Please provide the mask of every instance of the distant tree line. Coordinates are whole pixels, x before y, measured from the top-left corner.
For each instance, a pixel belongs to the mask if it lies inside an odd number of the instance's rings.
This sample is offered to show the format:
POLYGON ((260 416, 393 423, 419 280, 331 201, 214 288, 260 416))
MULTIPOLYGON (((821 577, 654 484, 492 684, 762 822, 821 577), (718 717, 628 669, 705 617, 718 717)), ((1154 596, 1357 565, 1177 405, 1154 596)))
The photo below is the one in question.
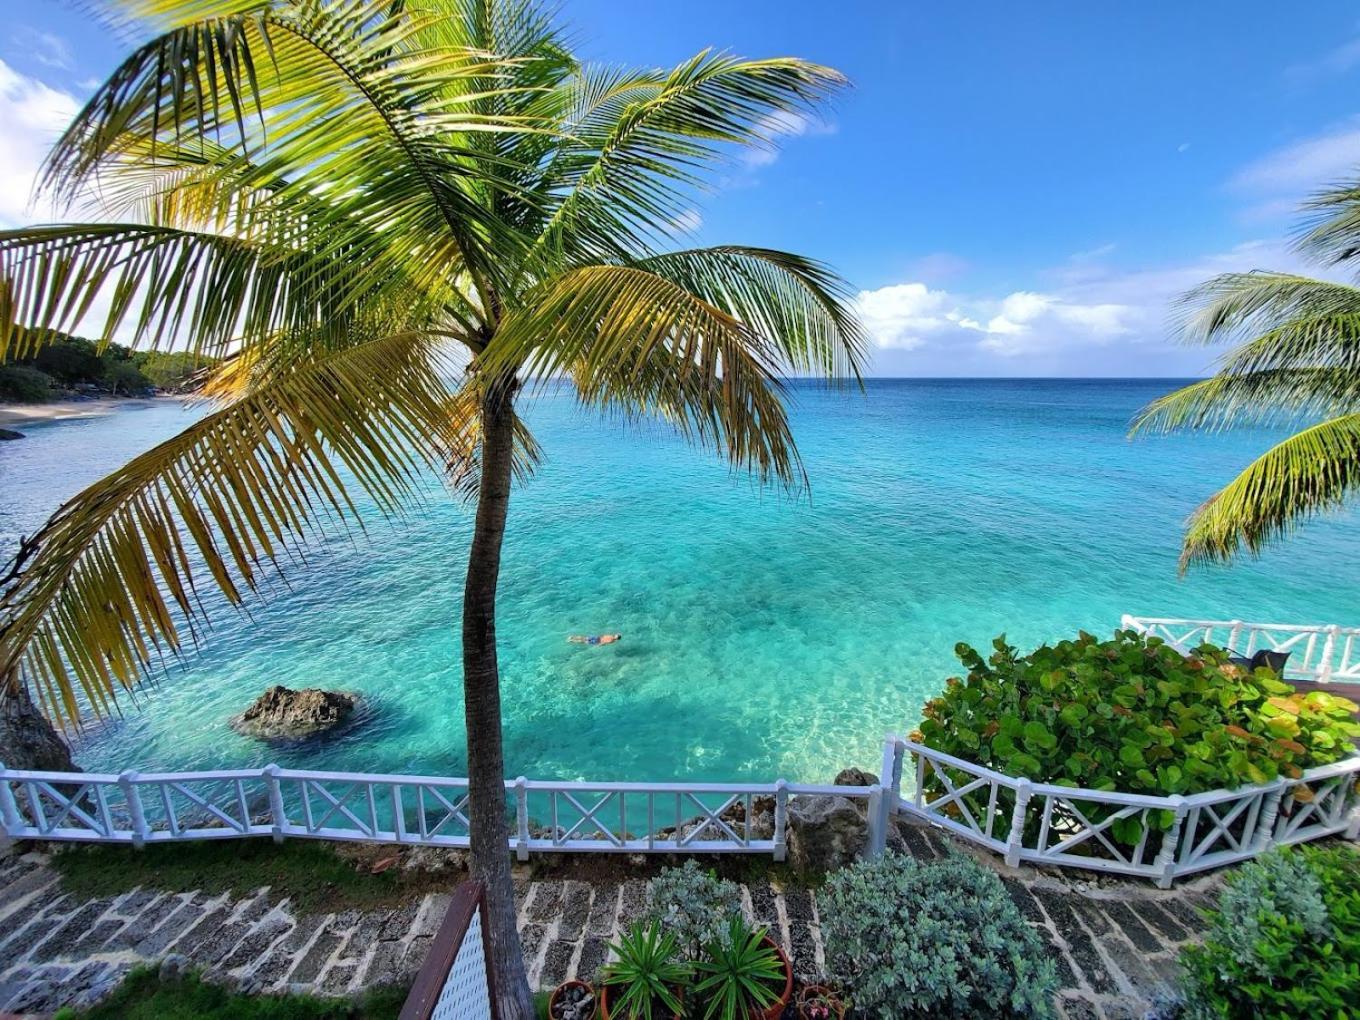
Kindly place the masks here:
POLYGON ((0 401, 41 402, 81 394, 101 394, 117 396, 139 396, 157 391, 186 392, 197 388, 213 359, 187 352, 135 351, 116 343, 101 345, 84 338, 62 333, 57 341, 43 346, 33 356, 0 363, 0 401))

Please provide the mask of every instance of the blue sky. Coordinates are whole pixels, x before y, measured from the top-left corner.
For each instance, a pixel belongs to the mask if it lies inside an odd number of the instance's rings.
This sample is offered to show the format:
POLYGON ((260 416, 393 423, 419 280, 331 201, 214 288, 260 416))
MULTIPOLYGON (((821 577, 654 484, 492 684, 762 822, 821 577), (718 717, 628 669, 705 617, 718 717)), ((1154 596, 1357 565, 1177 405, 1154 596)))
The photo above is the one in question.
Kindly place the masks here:
MULTIPOLYGON (((1173 296, 1216 271, 1300 267, 1286 244, 1298 198, 1360 165, 1360 11, 1349 3, 1197 2, 865 3, 566 0, 562 10, 585 57, 638 64, 672 64, 708 45, 751 56, 793 54, 836 66, 855 83, 820 123, 792 122, 780 151, 735 166, 689 215, 701 242, 737 241, 787 248, 831 261, 853 282, 877 341, 873 370, 881 375, 1188 375, 1205 370, 1211 355, 1174 344, 1166 325, 1173 296)), ((26 206, 27 179, 55 129, 127 47, 70 6, 35 2, 11 13, 0 35, 0 224, 31 222, 49 211, 26 206)))

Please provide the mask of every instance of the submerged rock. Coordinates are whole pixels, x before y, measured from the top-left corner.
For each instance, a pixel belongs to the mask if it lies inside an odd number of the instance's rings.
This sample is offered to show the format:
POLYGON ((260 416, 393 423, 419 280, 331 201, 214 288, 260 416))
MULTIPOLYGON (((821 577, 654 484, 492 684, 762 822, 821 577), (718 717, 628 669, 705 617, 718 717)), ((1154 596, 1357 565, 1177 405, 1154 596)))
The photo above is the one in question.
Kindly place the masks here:
POLYGON ((0 759, 8 768, 42 771, 75 772, 82 771, 72 760, 70 750, 60 735, 33 703, 25 687, 18 685, 0 694, 0 759))
POLYGON ((0 428, 0 441, 15 440, 25 438, 23 433, 13 430, 5 428, 0 428))
POLYGON ((306 737, 331 729, 345 721, 355 708, 356 699, 353 695, 310 688, 296 691, 276 684, 264 692, 246 712, 232 720, 233 727, 242 734, 264 739, 306 737))

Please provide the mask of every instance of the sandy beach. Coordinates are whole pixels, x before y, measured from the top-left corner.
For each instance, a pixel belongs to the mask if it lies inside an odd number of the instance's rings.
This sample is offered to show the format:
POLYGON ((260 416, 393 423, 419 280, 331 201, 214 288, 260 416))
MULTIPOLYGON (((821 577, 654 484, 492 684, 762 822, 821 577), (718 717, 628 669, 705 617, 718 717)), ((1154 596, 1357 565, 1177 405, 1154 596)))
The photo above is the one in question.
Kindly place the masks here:
POLYGON ((12 403, 0 403, 0 427, 15 429, 23 426, 52 421, 105 416, 119 410, 150 406, 167 402, 181 402, 185 399, 180 396, 167 395, 148 398, 125 398, 105 397, 90 399, 56 401, 40 404, 12 403))

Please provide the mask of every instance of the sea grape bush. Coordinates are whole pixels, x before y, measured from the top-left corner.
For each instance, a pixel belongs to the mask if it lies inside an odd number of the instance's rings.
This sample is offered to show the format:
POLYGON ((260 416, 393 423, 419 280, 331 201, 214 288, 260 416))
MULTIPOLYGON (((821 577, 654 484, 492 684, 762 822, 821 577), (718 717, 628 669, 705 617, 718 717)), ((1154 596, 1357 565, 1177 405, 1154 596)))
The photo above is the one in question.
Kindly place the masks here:
MULTIPOLYGON (((1000 636, 988 660, 967 644, 956 645, 956 653, 968 671, 966 679, 950 679, 943 694, 927 703, 916 740, 927 746, 1012 775, 1073 787, 1165 795, 1191 793, 1301 775, 1305 769, 1347 757, 1360 726, 1350 721, 1355 704, 1323 693, 1300 694, 1263 668, 1250 673, 1228 662, 1227 651, 1204 644, 1186 656, 1159 639, 1127 630, 1104 642, 1086 633, 1022 656, 1000 636)), ((1311 795, 1300 786, 1300 798, 1311 795)))
POLYGON ((1055 968, 1039 938, 1025 921, 996 874, 960 854, 926 864, 891 850, 880 858, 860 861, 831 875, 818 898, 829 976, 849 993, 857 1017, 1047 1017, 1053 1015, 1053 998, 1057 985, 1055 968))
POLYGON ((675 935, 679 945, 691 958, 696 957, 704 946, 720 942, 727 936, 730 917, 740 914, 742 908, 740 888, 733 882, 720 878, 712 871, 703 869, 691 858, 683 866, 664 869, 648 884, 646 920, 656 922, 675 935))
POLYGON ((1289 848, 1273 851, 1229 874, 1203 943, 1186 949, 1180 958, 1184 973, 1185 1015, 1195 1020, 1261 1016, 1332 1017, 1350 1016, 1360 1001, 1360 854, 1343 845, 1330 848, 1289 848))

